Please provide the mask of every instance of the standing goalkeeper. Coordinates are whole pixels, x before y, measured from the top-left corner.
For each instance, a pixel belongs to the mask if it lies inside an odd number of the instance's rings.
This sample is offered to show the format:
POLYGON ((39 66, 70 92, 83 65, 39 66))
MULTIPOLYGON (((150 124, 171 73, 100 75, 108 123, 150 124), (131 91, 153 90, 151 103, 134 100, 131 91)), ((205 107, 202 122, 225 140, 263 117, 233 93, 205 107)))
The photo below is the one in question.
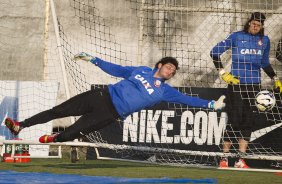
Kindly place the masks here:
POLYGON ((5 119, 5 124, 15 136, 21 129, 35 125, 45 123, 54 119, 72 116, 82 116, 72 125, 64 130, 66 131, 57 134, 40 136, 39 141, 43 143, 70 141, 81 137, 81 134, 86 134, 104 127, 111 123, 116 122, 119 118, 124 119, 129 115, 133 113, 154 105, 162 101, 183 104, 190 106, 219 110, 225 107, 224 96, 220 97, 218 101, 211 101, 185 95, 164 82, 174 76, 178 67, 178 61, 172 57, 165 57, 155 64, 155 68, 152 69, 145 66, 136 67, 126 66, 125 67, 107 62, 95 57, 93 57, 85 53, 81 53, 75 56, 75 60, 80 59, 92 63, 100 68, 105 72, 113 76, 123 78, 121 81, 104 89, 94 90, 88 91, 73 97, 61 104, 53 108, 35 115, 21 122, 14 121, 9 118, 5 119))
MULTIPOLYGON (((253 114, 254 101, 253 100, 257 92, 260 91, 261 78, 261 74, 260 70, 263 69, 268 76, 275 81, 275 87, 282 91, 282 85, 269 62, 270 39, 264 35, 264 22, 266 18, 264 14, 259 12, 254 12, 244 26, 243 30, 238 32, 234 32, 231 34, 224 40, 220 42, 212 49, 210 54, 222 80, 223 80, 228 84, 226 104, 228 104, 227 108, 228 120, 232 127, 231 131, 228 126, 224 137, 223 152, 228 153, 230 149, 233 141, 228 138, 233 137, 238 138, 239 150, 239 156, 246 153, 253 125, 254 125, 256 119, 253 114), (222 64, 220 57, 223 53, 230 49, 232 52, 232 60, 231 73, 225 71, 222 64), (237 134, 234 132, 240 132, 237 134)), ((248 166, 243 159, 239 158, 237 162, 235 162, 235 167, 244 168, 248 168, 248 166)), ((226 158, 223 158, 220 162, 220 167, 228 167, 228 162, 226 158)))

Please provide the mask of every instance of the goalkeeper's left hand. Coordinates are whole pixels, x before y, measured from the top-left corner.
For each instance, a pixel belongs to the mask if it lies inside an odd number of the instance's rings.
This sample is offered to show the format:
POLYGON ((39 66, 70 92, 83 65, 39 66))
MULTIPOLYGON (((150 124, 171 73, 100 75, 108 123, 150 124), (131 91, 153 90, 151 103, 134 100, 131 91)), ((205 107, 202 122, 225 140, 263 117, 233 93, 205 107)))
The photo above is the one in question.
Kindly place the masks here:
POLYGON ((82 53, 79 53, 74 56, 74 60, 80 60, 78 59, 83 60, 89 62, 93 59, 94 59, 96 58, 84 52, 80 52, 82 53))
POLYGON ((278 77, 276 76, 273 78, 275 82, 274 84, 274 88, 280 92, 281 94, 282 92, 282 84, 278 77))
POLYGON ((215 110, 222 110, 226 105, 224 101, 225 98, 227 98, 223 95, 216 101, 214 101, 214 100, 210 102, 209 101, 208 107, 215 110))

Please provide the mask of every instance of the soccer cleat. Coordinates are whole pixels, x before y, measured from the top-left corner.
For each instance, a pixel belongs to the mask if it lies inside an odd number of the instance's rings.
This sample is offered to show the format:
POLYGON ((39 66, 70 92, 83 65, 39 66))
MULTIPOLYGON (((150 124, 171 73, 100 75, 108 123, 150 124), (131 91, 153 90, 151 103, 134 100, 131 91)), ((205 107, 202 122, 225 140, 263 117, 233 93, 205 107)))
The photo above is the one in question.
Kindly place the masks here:
POLYGON ((55 138, 60 134, 56 133, 58 134, 48 135, 44 135, 39 138, 39 142, 42 143, 46 143, 55 142, 55 138))
POLYGON ((222 158, 219 163, 219 168, 228 168, 228 159, 226 158, 222 158))
POLYGON ((20 127, 20 123, 16 121, 9 118, 6 118, 5 120, 5 124, 8 129, 10 130, 13 135, 18 135, 22 128, 20 127))
POLYGON ((234 167, 237 168, 249 168, 249 167, 243 159, 239 159, 237 163, 236 161, 234 167))

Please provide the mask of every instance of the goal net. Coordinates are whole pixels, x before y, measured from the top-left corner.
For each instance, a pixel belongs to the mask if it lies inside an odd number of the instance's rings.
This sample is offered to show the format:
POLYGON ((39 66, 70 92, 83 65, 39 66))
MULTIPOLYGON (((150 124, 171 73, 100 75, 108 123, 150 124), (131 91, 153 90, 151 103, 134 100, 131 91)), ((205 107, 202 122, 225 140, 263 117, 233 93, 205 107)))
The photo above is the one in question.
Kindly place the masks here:
MULTIPOLYGON (((153 67, 158 60, 165 56, 172 56, 177 58, 180 64, 180 68, 174 78, 167 82, 187 95, 196 96, 207 99, 216 99, 226 92, 227 84, 221 80, 210 56, 210 52, 213 47, 233 32, 242 30, 252 12, 263 12, 267 18, 265 22, 265 33, 269 36, 271 44, 270 51, 270 61, 278 77, 282 79, 281 68, 281 61, 277 57, 279 41, 282 37, 282 3, 278 1, 266 2, 230 0, 201 1, 185 0, 177 1, 171 0, 70 0, 56 2, 51 14, 48 3, 36 6, 37 11, 44 10, 45 15, 40 15, 44 22, 39 23, 43 32, 40 44, 41 50, 36 52, 43 54, 38 59, 42 67, 38 71, 40 77, 26 78, 22 75, 11 77, 5 77, 4 73, 0 74, 3 78, 0 84, 0 95, 2 103, 1 114, 2 120, 8 116, 20 121, 32 115, 62 102, 67 98, 88 90, 93 90, 117 82, 121 79, 110 76, 91 63, 73 60, 73 56, 82 51, 110 62, 125 66, 148 66, 153 67)), ((229 122, 225 111, 219 112, 176 104, 162 103, 151 108, 134 113, 125 120, 85 136, 83 140, 95 143, 103 143, 97 152, 99 157, 109 157, 123 159, 143 160, 158 163, 187 165, 200 165, 217 166, 219 156, 238 157, 238 139, 242 138, 241 132, 234 129, 229 122), (233 142, 230 153, 224 156, 222 148, 225 129, 229 129, 228 138, 233 142)), ((271 110, 264 112, 254 111, 257 122, 252 129, 251 137, 245 158, 259 160, 269 160, 269 164, 281 168, 282 153, 281 136, 281 95, 275 91, 276 104, 271 110)), ((20 139, 35 140, 43 133, 49 133, 63 130, 72 123, 71 119, 67 118, 53 121, 48 124, 29 128, 20 133, 20 139)), ((272 90, 273 82, 262 70, 262 81, 261 90, 265 89, 272 90)), ((221 58, 226 71, 230 71, 231 65, 231 52, 227 51, 221 58)), ((6 128, 2 126, 1 133, 5 139, 12 139, 6 128)), ((255 98, 245 98, 253 109, 255 107, 255 98)), ((29 39, 22 43, 23 48, 31 42, 38 43, 29 39)), ((8 36, 7 42, 16 42, 17 38, 8 36)), ((18 73, 21 66, 14 66, 13 70, 18 73)), ((15 49, 16 46, 11 44, 7 49, 15 49)), ((245 92, 241 87, 237 92, 241 94, 245 92)), ((14 27, 9 27, 10 31, 16 31, 14 27)), ((4 1, 0 6, 7 6, 4 1)), ((12 57, 9 61, 16 59, 12 57)))

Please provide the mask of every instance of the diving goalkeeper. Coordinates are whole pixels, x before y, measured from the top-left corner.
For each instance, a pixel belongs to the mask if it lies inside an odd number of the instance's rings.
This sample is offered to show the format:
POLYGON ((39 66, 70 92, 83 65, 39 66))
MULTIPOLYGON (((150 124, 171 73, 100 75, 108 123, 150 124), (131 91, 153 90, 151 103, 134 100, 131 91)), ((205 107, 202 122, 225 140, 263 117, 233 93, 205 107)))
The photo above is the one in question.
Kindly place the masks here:
POLYGON ((76 122, 67 128, 63 132, 51 135, 44 135, 39 138, 40 143, 61 142, 70 141, 82 137, 82 134, 87 134, 93 131, 98 130, 120 119, 125 119, 128 115, 154 105, 162 101, 188 105, 189 106, 219 110, 225 107, 224 100, 225 96, 221 96, 217 101, 200 99, 200 98, 188 96, 182 93, 164 82, 175 75, 178 68, 178 61, 172 57, 165 57, 156 63, 154 69, 144 66, 135 67, 129 66, 121 66, 105 61, 82 52, 74 56, 76 60, 81 60, 92 63, 97 66, 105 72, 113 76, 125 79, 104 89, 91 90, 75 96, 69 99, 61 104, 50 109, 37 114, 23 121, 18 122, 6 117, 5 124, 15 136, 24 128, 39 124, 45 123, 54 119, 72 116, 81 116, 76 122))

